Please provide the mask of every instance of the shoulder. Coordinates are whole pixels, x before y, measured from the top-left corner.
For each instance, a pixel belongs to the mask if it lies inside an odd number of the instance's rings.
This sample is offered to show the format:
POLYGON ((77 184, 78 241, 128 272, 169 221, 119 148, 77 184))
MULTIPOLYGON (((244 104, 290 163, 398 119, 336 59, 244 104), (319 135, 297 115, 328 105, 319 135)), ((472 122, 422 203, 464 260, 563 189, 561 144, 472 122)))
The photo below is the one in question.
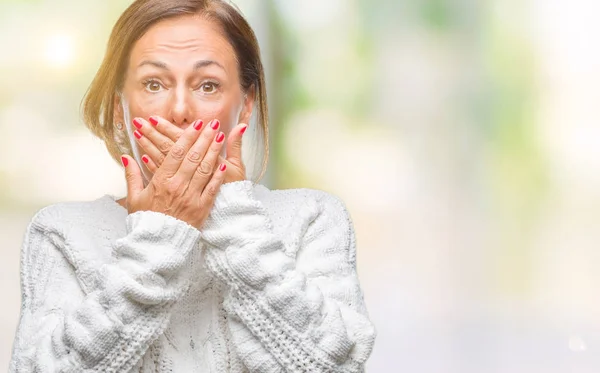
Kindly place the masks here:
POLYGON ((296 218, 300 215, 311 216, 316 217, 317 215, 326 214, 338 215, 345 219, 349 216, 345 203, 337 196, 333 194, 322 190, 309 188, 277 189, 270 189, 264 185, 250 180, 244 180, 222 184, 220 192, 215 201, 215 207, 219 208, 227 206, 248 203, 248 198, 256 203, 256 208, 265 208, 273 215, 284 220, 288 218, 296 218))
POLYGON ((315 203, 326 209, 342 210, 347 211, 346 205, 340 197, 332 193, 323 190, 310 188, 271 189, 261 184, 254 184, 254 196, 264 202, 270 203, 274 202, 283 207, 299 207, 308 203, 315 203))
POLYGON ((84 201, 70 201, 54 203, 43 207, 37 211, 31 219, 30 224, 42 230, 62 230, 62 228, 71 228, 78 225, 84 224, 90 220, 98 220, 99 215, 106 212, 106 196, 94 200, 84 201))
MULTIPOLYGON (((108 212, 111 207, 107 202, 108 195, 89 201, 71 201, 54 203, 41 208, 32 217, 28 225, 24 243, 31 241, 39 242, 39 237, 51 242, 54 246, 61 247, 67 246, 76 247, 88 246, 93 247, 93 243, 100 233, 114 231, 114 220, 108 212), (32 234, 35 239, 31 239, 32 234)), ((24 249, 35 250, 35 247, 24 247, 24 249)))
POLYGON ((21 285, 22 300, 24 307, 38 307, 33 302, 38 302, 44 297, 45 285, 50 280, 52 272, 57 268, 73 268, 73 257, 67 254, 66 248, 68 240, 66 233, 69 226, 76 219, 72 219, 72 203, 57 203, 41 207, 30 220, 26 229, 20 251, 21 285))
POLYGON ((87 287, 95 267, 99 264, 109 259, 111 254, 111 236, 119 234, 120 230, 125 230, 125 222, 124 218, 119 224, 115 224, 115 215, 110 212, 118 210, 108 202, 109 195, 90 201, 77 201, 61 202, 45 206, 35 213, 28 226, 21 252, 21 265, 24 270, 33 268, 45 257, 64 257, 75 270, 87 287))
POLYGON ((308 188, 278 189, 269 189, 261 184, 254 184, 254 193, 255 197, 279 210, 283 210, 287 209, 296 211, 304 206, 309 205, 314 207, 318 211, 319 215, 323 214, 343 220, 350 220, 350 214, 344 201, 337 195, 323 190, 308 188))
POLYGON ((355 243, 354 224, 345 202, 335 194, 318 189, 306 188, 271 190, 261 184, 254 184, 254 194, 268 211, 275 228, 279 231, 292 250, 299 250, 301 246, 311 242, 334 242, 339 247, 347 251, 346 255, 352 263, 355 259, 355 243))

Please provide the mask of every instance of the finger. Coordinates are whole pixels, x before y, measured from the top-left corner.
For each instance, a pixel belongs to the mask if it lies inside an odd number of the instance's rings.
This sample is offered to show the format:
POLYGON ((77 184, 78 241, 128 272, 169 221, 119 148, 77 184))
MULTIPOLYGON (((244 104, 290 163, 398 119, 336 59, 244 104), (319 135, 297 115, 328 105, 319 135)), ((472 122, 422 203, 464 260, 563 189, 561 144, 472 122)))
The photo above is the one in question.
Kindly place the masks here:
POLYGON ((194 171, 188 188, 193 191, 202 191, 208 183, 215 170, 215 167, 219 157, 219 155, 224 144, 224 138, 225 136, 223 132, 219 132, 214 138, 206 154, 200 163, 194 171))
POLYGON ((155 115, 149 118, 149 123, 153 125, 155 129, 170 139, 171 141, 176 142, 182 134, 183 134, 184 130, 177 126, 173 124, 169 121, 159 116, 155 115))
POLYGON ((129 199, 136 198, 139 194, 144 188, 144 184, 140 168, 133 158, 127 155, 122 155, 121 159, 124 166, 126 175, 127 191, 128 192, 127 197, 129 199))
POLYGON ((162 177, 169 178, 176 174, 182 162, 186 157, 190 148, 196 141, 201 133, 202 121, 198 120, 184 130, 184 132, 171 148, 164 161, 158 169, 156 173, 162 177))
MULTIPOLYGON (((175 141, 172 140, 157 130, 157 128, 144 119, 138 117, 133 120, 133 125, 137 128, 137 132, 142 134, 156 148, 164 155, 168 154, 175 141)), ((136 134, 136 138, 140 139, 136 134)))
POLYGON ((146 165, 146 166, 150 172, 154 174, 158 168, 158 167, 151 157, 149 155, 145 154, 142 156, 142 160, 146 165))
POLYGON ((247 180, 246 171, 245 167, 239 167, 231 163, 227 160, 220 156, 219 157, 217 163, 225 163, 227 167, 227 171, 225 179, 225 183, 244 180, 247 180))
POLYGON ((240 123, 240 124, 230 131, 227 142, 227 160, 236 166, 241 167, 243 163, 242 158, 242 138, 244 133, 248 127, 248 125, 244 123, 240 123))
MULTIPOLYGON (((168 152, 164 153, 159 149, 145 136, 139 130, 135 130, 134 133, 137 143, 142 147, 144 151, 150 155, 153 160, 156 160, 156 163, 160 166, 163 162, 168 152)), ((172 144, 168 149, 172 148, 172 144)))
POLYGON ((218 145, 220 150, 225 135, 222 132, 218 133, 218 129, 220 125, 219 120, 213 120, 202 130, 202 134, 192 146, 187 154, 187 156, 183 161, 178 172, 179 178, 188 182, 188 184, 197 173, 204 177, 206 183, 212 173, 215 164, 209 164, 205 157, 210 147, 218 145))
POLYGON ((203 190, 200 199, 200 206, 209 206, 212 208, 216 197, 225 178, 226 170, 226 163, 221 163, 217 169, 213 174, 209 182, 203 190))
MULTIPOLYGON (((238 167, 234 165, 222 156, 220 155, 219 154, 217 161, 217 163, 224 163, 229 167, 238 167)), ((230 171, 232 171, 231 168, 230 171)))

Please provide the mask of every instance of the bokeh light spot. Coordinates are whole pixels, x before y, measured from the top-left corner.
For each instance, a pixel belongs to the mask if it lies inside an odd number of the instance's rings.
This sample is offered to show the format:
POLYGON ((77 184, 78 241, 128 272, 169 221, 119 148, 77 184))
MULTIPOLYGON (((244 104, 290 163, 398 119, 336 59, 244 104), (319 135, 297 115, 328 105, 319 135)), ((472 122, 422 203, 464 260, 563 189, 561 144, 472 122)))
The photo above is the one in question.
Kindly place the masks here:
POLYGON ((75 55, 74 41, 72 37, 66 34, 54 34, 49 37, 46 43, 46 53, 45 55, 48 62, 52 67, 63 68, 69 66, 73 63, 75 55))

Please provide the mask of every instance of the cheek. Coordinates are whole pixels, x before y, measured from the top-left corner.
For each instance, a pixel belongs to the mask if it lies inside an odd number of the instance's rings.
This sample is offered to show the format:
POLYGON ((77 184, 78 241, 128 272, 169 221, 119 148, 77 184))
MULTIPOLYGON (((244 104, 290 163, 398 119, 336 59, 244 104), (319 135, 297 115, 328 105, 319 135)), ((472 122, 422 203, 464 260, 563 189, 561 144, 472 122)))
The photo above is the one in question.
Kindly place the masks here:
POLYGON ((151 114, 146 110, 148 109, 146 106, 136 105, 132 103, 130 106, 130 112, 132 121, 135 117, 140 117, 146 119, 146 120, 153 114, 151 114))
POLYGON ((237 125, 239 105, 236 105, 231 102, 205 102, 199 104, 196 111, 198 118, 202 120, 206 123, 214 119, 218 119, 220 122, 220 131, 227 133, 234 127, 237 125))
POLYGON ((129 106, 131 118, 139 117, 147 119, 153 115, 159 115, 164 116, 166 104, 165 106, 164 101, 157 98, 142 98, 137 95, 131 95, 129 101, 129 106))

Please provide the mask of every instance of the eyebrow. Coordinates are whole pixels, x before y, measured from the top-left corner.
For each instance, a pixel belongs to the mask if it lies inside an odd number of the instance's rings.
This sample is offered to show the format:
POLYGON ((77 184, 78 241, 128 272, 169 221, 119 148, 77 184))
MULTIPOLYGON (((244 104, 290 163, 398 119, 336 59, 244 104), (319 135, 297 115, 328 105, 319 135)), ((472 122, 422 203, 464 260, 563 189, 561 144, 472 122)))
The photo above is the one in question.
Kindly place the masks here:
POLYGON ((221 65, 221 64, 216 61, 210 60, 199 60, 201 61, 197 61, 194 66, 194 70, 197 70, 207 66, 214 65, 218 66, 219 67, 224 70, 226 69, 221 65))
MULTIPOLYGON (((194 70, 197 70, 206 67, 206 66, 215 65, 219 67, 224 70, 226 69, 219 63, 213 60, 199 60, 201 61, 197 61, 194 65, 194 70)), ((158 68, 164 70, 169 70, 168 66, 163 62, 152 60, 144 60, 138 65, 138 69, 139 68, 145 65, 150 65, 158 68)))

